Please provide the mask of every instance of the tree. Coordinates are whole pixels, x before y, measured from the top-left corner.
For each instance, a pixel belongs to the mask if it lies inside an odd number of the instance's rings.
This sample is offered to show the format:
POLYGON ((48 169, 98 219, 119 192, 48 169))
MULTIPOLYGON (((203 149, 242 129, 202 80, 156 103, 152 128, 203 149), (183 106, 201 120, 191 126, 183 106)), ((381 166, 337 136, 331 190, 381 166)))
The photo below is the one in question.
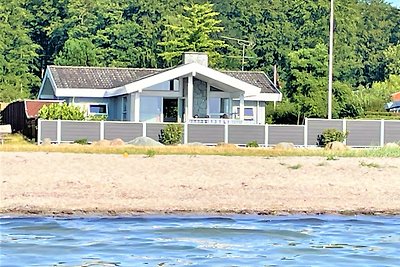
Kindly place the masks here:
POLYGON ((185 6, 183 15, 179 15, 175 17, 169 17, 168 22, 162 34, 164 39, 158 44, 164 48, 164 51, 159 54, 170 66, 177 64, 177 58, 181 56, 183 52, 189 51, 198 52, 208 52, 210 59, 210 65, 215 64, 220 56, 218 49, 225 47, 224 41, 214 39, 216 34, 222 31, 223 27, 219 26, 221 21, 215 18, 219 14, 213 10, 213 5, 209 3, 203 4, 193 4, 189 6, 185 6))
POLYGON ((63 50, 59 53, 55 59, 54 63, 58 65, 81 66, 95 66, 99 65, 97 58, 96 52, 96 48, 93 44, 89 39, 85 38, 86 39, 69 39, 65 44, 63 50))
POLYGON ((33 43, 29 36, 29 30, 26 26, 29 22, 32 16, 23 7, 23 1, 19 0, 1 0, 0 3, 0 101, 8 102, 20 98, 27 98, 30 94, 30 88, 38 84, 40 80, 32 72, 36 69, 32 62, 38 57, 36 50, 40 47, 33 43))
POLYGON ((394 46, 390 46, 383 52, 384 54, 385 59, 386 63, 386 74, 389 75, 393 74, 398 75, 400 75, 400 44, 394 46))

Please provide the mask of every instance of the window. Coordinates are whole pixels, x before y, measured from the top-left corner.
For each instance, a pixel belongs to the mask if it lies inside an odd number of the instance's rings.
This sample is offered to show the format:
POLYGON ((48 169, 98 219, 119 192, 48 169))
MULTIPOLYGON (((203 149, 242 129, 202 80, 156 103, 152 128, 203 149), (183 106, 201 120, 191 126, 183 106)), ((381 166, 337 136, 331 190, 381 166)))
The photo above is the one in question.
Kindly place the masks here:
POLYGON ((108 114, 107 105, 108 104, 89 104, 89 114, 102 115, 106 115, 108 114))
POLYGON ((123 97, 122 98, 122 120, 125 121, 127 120, 127 97, 125 96, 123 97))
POLYGON ((155 122, 160 122, 161 120, 162 108, 162 97, 156 97, 142 96, 140 99, 140 121, 155 122))
MULTIPOLYGON (((252 108, 246 108, 245 106, 244 111, 244 120, 254 120, 254 108, 250 107, 252 108)), ((240 109, 238 106, 237 111, 237 115, 239 118, 240 114, 240 109)))

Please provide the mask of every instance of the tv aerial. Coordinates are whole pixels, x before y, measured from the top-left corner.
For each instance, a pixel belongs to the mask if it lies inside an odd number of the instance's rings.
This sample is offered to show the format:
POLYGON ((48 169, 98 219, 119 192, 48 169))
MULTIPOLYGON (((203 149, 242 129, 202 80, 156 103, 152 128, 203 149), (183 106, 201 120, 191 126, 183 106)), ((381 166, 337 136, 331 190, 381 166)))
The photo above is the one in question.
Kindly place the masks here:
POLYGON ((245 49, 246 47, 250 48, 254 46, 255 45, 254 42, 246 40, 230 37, 225 36, 221 36, 221 38, 237 42, 238 45, 242 46, 242 56, 231 56, 229 57, 242 58, 242 65, 241 70, 244 71, 245 59, 248 59, 253 58, 255 57, 246 56, 245 53, 245 49))

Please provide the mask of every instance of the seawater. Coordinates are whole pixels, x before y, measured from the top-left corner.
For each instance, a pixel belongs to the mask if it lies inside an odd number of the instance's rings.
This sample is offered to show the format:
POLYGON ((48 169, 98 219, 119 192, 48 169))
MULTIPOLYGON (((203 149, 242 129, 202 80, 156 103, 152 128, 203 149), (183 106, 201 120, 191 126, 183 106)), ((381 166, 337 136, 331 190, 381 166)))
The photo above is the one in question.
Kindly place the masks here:
POLYGON ((0 266, 160 266, 400 266, 400 216, 394 216, 226 216, 220 217, 194 216, 140 216, 136 217, 87 217, 83 218, 63 217, 0 217, 1 245, 0 266))

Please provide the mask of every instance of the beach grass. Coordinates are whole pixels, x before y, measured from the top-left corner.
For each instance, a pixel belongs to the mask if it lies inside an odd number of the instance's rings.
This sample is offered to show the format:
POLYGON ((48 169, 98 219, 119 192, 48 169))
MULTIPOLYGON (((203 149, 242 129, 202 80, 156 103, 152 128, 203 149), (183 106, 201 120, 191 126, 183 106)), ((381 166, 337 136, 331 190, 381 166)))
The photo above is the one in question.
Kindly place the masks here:
POLYGON ((7 152, 54 152, 63 153, 116 154, 127 154, 144 155, 150 157, 155 157, 158 155, 211 155, 234 156, 256 156, 267 157, 290 156, 316 156, 325 157, 329 160, 336 159, 336 157, 400 157, 400 149, 388 147, 386 148, 364 148, 350 149, 338 151, 326 150, 322 148, 300 148, 288 149, 260 148, 256 148, 229 146, 188 146, 184 145, 156 147, 143 147, 127 145, 123 146, 100 146, 73 144, 47 145, 36 145, 16 137, 15 140, 0 146, 0 151, 7 152))

